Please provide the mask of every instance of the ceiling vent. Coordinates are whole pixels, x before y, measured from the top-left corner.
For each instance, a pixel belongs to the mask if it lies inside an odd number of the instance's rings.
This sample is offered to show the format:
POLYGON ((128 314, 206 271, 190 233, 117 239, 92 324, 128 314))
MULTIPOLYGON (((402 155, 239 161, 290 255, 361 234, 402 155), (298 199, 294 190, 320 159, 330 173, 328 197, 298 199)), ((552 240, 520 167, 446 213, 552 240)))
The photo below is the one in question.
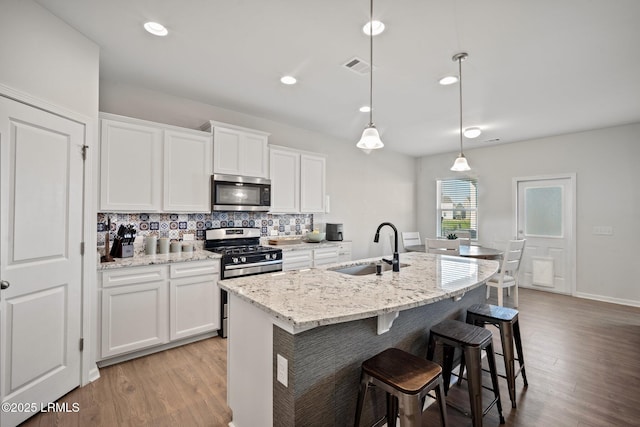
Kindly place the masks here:
POLYGON ((371 68, 369 63, 361 59, 354 57, 344 64, 346 68, 360 75, 368 75, 371 68))

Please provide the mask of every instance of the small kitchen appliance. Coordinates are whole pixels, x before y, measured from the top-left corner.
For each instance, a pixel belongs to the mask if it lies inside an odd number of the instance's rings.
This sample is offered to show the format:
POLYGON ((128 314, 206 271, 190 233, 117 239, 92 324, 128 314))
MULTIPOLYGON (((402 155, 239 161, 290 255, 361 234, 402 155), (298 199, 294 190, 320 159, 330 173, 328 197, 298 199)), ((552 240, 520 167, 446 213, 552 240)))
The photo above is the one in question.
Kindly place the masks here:
POLYGON ((343 224, 339 223, 326 223, 326 240, 331 241, 343 241, 343 224))
MULTIPOLYGON (((221 262, 221 279, 226 279, 273 272, 282 271, 282 249, 260 245, 260 228, 224 228, 206 230, 205 249, 222 255, 221 262)), ((220 335, 225 338, 228 332, 227 315, 227 292, 221 289, 221 328, 220 335)))

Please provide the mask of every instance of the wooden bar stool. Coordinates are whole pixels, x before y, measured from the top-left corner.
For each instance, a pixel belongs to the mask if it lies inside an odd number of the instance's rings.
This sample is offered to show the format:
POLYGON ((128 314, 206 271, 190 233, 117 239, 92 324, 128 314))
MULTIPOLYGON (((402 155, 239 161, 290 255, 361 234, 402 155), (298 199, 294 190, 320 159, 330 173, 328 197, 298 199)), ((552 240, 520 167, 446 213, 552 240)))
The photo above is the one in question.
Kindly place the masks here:
POLYGON ((501 424, 505 423, 502 411, 491 332, 487 329, 456 320, 446 319, 431 328, 427 356, 428 360, 433 360, 437 344, 443 344, 443 374, 445 394, 448 392, 452 369, 455 348, 460 348, 462 352, 462 360, 466 361, 468 374, 467 379, 473 427, 482 427, 482 417, 496 404, 498 410, 501 424), (483 410, 482 399, 482 369, 481 362, 482 350, 485 350, 489 364, 494 398, 487 408, 483 410))
POLYGON ((354 426, 359 427, 364 404, 369 387, 374 385, 387 393, 387 426, 391 427, 396 425, 396 419, 399 412, 402 427, 421 426, 422 411, 423 401, 428 392, 435 389, 436 397, 440 410, 441 426, 447 426, 446 409, 441 367, 437 364, 396 348, 389 348, 362 363, 361 381, 354 426))
MULTIPOLYGON (((487 304, 476 304, 468 307, 466 321, 467 323, 483 327, 487 324, 495 325, 499 329, 501 340, 506 375, 499 375, 507 380, 510 399, 513 408, 516 408, 515 383, 516 378, 521 372, 525 387, 529 386, 526 377, 518 317, 519 312, 515 309, 487 304), (520 367, 518 371, 515 370, 515 360, 517 360, 520 367), (518 357, 516 359, 514 353, 514 341, 518 357)), ((461 366, 461 374, 464 367, 461 366)))

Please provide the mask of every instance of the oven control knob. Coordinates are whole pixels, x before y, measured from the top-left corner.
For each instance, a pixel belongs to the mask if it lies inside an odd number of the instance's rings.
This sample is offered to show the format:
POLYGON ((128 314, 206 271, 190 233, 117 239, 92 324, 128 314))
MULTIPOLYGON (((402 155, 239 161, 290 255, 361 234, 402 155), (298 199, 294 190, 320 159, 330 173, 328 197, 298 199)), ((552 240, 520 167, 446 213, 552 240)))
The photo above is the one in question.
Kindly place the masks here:
POLYGON ((236 264, 240 261, 239 260, 237 257, 233 257, 232 260, 233 263, 236 264))
POLYGON ((265 258, 266 260, 270 260, 271 259, 271 255, 269 254, 265 254, 265 258))
POLYGON ((241 262, 244 262, 242 263, 246 262, 246 257, 242 257, 240 258, 241 262))

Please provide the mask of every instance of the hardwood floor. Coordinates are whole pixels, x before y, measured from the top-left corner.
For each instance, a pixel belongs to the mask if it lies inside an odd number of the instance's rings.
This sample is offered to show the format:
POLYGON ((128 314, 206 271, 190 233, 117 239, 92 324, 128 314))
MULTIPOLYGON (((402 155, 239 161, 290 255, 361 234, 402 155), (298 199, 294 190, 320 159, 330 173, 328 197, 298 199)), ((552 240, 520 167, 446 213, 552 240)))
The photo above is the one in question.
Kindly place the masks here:
MULTIPOLYGON (((500 384, 506 426, 566 426, 587 427, 640 425, 640 308, 628 307, 524 289, 520 289, 520 321, 529 387, 525 389, 519 376, 516 381, 517 409, 511 409, 505 380, 501 379, 500 384)), ((101 378, 88 386, 74 390, 57 402, 79 403, 79 413, 40 413, 22 424, 29 427, 42 426, 226 426, 231 419, 230 410, 226 404, 226 340, 214 338, 101 369, 101 378)), ((468 407, 465 383, 460 387, 452 386, 448 398, 468 407)), ((451 427, 470 426, 470 420, 450 408, 448 412, 451 427)), ((436 408, 429 408, 425 414, 423 426, 439 426, 436 408)), ((484 426, 499 426, 497 411, 494 407, 484 418, 484 426)), ((505 305, 511 304, 507 297, 505 305)), ((495 291, 492 300, 495 304, 495 291)))

